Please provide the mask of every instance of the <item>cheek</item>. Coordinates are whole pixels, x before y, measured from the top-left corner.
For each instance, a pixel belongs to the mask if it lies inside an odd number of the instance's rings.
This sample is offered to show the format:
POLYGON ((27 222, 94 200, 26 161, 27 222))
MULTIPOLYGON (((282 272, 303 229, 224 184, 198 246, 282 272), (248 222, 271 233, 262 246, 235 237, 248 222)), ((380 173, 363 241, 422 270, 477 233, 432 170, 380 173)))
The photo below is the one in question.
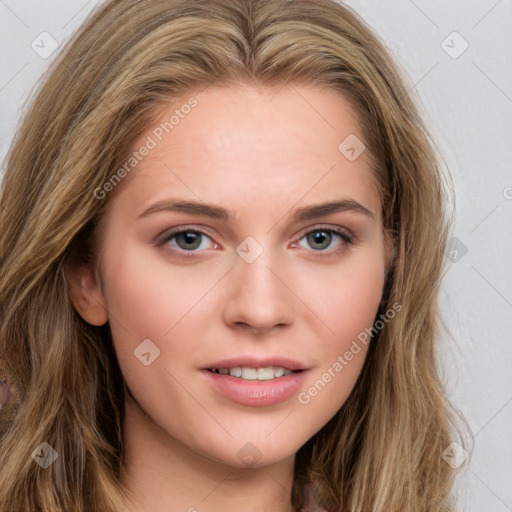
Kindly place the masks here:
MULTIPOLYGON (((323 294, 317 288, 317 293, 309 295, 316 297, 314 301, 310 302, 311 308, 328 328, 329 334, 325 335, 319 348, 319 367, 297 399, 309 414, 316 418, 315 424, 322 425, 331 419, 347 399, 362 369, 371 339, 370 335, 380 303, 384 281, 384 265, 378 250, 373 253, 361 253, 344 266, 337 267, 329 276, 323 275, 322 280, 318 274, 316 283, 325 285, 323 294)), ((311 274, 304 281, 311 281, 311 274)))
POLYGON ((341 350, 362 331, 373 324, 382 296, 384 281, 384 261, 380 251, 376 248, 373 253, 369 250, 350 255, 345 264, 334 266, 326 272, 325 268, 319 269, 317 275, 313 272, 303 273, 296 273, 300 278, 302 292, 307 298, 307 303, 322 321, 330 333, 326 340, 328 351, 341 350))
POLYGON ((205 273, 204 269, 196 271, 191 267, 174 265, 163 258, 148 257, 148 251, 127 246, 126 248, 110 252, 110 259, 104 262, 103 271, 109 278, 105 296, 108 310, 114 320, 112 327, 121 324, 124 330, 140 336, 160 338, 166 334, 200 302, 222 275, 222 269, 209 268, 205 273))
MULTIPOLYGON (((170 264, 165 258, 149 258, 147 250, 134 246, 112 243, 108 256, 102 264, 102 274, 108 276, 108 286, 104 291, 117 358, 128 383, 130 383, 130 374, 136 379, 142 375, 147 381, 147 396, 150 396, 151 386, 159 386, 150 379, 156 378, 156 369, 172 368, 176 372, 174 361, 180 361, 178 373, 182 372, 192 353, 201 348, 201 337, 196 334, 201 328, 203 317, 211 313, 212 290, 227 271, 219 266, 211 265, 206 269, 195 270, 193 266, 179 266, 170 264), (141 347, 149 347, 151 361, 156 353, 158 357, 146 368, 136 354, 148 352, 141 347), (151 340, 151 345, 143 340, 151 340)), ((138 390, 145 387, 137 379, 134 384, 138 390)))

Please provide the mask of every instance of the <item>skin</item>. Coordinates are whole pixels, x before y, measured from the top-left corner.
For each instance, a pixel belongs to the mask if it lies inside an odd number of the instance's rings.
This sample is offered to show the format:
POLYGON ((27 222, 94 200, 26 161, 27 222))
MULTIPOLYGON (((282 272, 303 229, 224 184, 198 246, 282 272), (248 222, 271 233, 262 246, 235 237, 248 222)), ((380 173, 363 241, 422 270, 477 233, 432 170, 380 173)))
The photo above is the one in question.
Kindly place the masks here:
MULTIPOLYGON (((350 133, 364 139, 348 101, 338 92, 305 84, 275 88, 240 85, 233 87, 211 86, 195 96, 199 103, 137 166, 119 186, 102 221, 103 235, 95 266, 76 265, 68 270, 72 299, 80 315, 92 325, 110 324, 119 364, 136 402, 127 396, 124 435, 126 459, 125 482, 134 499, 124 510, 218 511, 222 510, 289 511, 294 457, 299 448, 331 419, 347 398, 360 372, 368 348, 361 344, 361 351, 306 405, 296 395, 282 403, 263 407, 240 406, 210 387, 200 370, 219 359, 239 355, 282 355, 298 360, 309 370, 301 392, 307 391, 349 348, 360 332, 372 326, 381 298, 390 251, 384 244, 378 189, 365 152, 351 162, 337 148, 350 133), (212 203, 234 212, 234 220, 225 221, 181 212, 161 211, 138 218, 149 207, 170 197, 212 203), (351 209, 300 222, 291 220, 297 208, 340 199, 354 200, 373 213, 373 217, 351 209), (154 239, 170 228, 181 226, 208 231, 195 245, 176 237, 158 246, 154 239), (263 248, 262 254, 249 264, 236 253, 237 246, 249 235, 263 248), (146 367, 133 352, 147 338, 159 348, 160 356, 146 367), (259 461, 250 468, 237 454, 250 441, 258 450, 259 461), (347 230, 358 239, 356 244, 347 243, 338 235, 319 235, 326 228, 347 230), (312 230, 318 238, 307 237, 312 230)), ((139 148, 162 119, 168 119, 179 105, 166 106, 133 148, 139 148)))

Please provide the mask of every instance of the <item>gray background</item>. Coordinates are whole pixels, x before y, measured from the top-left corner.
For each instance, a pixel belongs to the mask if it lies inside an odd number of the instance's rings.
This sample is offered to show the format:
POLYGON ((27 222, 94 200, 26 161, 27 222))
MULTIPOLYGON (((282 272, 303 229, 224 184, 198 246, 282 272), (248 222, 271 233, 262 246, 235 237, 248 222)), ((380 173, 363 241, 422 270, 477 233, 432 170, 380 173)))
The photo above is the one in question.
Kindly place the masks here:
MULTIPOLYGON (((512 512, 512 442, 512 351, 510 347, 512 327, 512 249, 510 225, 512 210, 512 29, 512 0, 479 0, 446 2, 442 0, 396 0, 392 2, 349 0, 349 4, 376 30, 409 76, 411 93, 419 95, 425 110, 424 115, 451 171, 457 195, 457 212, 450 257, 453 261, 445 277, 441 295, 442 311, 452 337, 443 337, 443 362, 447 390, 451 399, 467 418, 474 437, 474 453, 465 464, 457 485, 461 510, 476 512, 512 512)), ((23 0, 0 0, 0 160, 6 154, 25 102, 38 78, 53 57, 37 54, 32 44, 49 49, 52 41, 41 32, 48 32, 60 46, 99 1, 71 0, 49 0, 42 2, 23 0)))

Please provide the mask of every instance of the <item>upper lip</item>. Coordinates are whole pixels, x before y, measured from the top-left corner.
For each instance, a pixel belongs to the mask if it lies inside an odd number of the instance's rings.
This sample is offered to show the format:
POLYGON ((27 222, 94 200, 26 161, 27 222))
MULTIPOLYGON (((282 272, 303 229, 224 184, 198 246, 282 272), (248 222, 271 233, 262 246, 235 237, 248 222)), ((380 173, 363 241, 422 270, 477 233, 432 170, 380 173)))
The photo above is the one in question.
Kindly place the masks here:
POLYGON ((262 368, 274 366, 275 367, 281 367, 293 371, 303 370, 307 369, 306 365, 284 356, 275 356, 259 357, 247 355, 222 359, 208 365, 206 369, 216 369, 240 367, 247 367, 262 368))

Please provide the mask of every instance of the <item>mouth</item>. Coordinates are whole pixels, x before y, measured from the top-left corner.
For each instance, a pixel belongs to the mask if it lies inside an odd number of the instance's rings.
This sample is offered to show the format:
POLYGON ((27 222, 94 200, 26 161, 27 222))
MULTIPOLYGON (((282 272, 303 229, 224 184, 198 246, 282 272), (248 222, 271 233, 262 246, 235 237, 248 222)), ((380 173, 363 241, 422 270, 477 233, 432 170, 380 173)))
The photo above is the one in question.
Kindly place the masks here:
POLYGON ((241 356, 220 360, 202 368, 202 374, 209 387, 231 401, 241 405, 256 407, 263 407, 275 405, 290 400, 304 385, 310 368, 304 364, 286 357, 277 356, 261 358, 250 356, 241 356))

